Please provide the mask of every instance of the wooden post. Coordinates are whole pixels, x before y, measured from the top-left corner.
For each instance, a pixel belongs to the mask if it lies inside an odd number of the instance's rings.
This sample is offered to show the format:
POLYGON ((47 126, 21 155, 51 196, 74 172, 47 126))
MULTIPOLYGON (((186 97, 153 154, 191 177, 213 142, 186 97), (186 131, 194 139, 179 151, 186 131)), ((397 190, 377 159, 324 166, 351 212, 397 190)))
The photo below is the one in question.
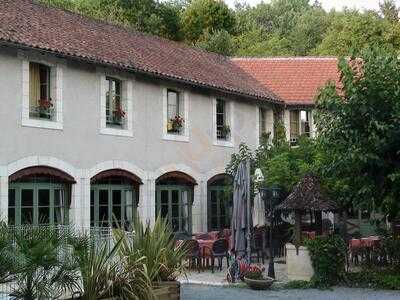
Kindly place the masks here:
POLYGON ((301 241, 301 211, 297 210, 295 210, 295 244, 297 253, 298 255, 298 251, 301 241))
POLYGON ((251 260, 251 228, 251 206, 250 185, 250 178, 251 180, 250 174, 250 170, 251 164, 250 166, 250 162, 249 158, 246 162, 246 168, 247 184, 246 188, 247 200, 246 198, 247 204, 247 242, 246 253, 249 263, 251 260))

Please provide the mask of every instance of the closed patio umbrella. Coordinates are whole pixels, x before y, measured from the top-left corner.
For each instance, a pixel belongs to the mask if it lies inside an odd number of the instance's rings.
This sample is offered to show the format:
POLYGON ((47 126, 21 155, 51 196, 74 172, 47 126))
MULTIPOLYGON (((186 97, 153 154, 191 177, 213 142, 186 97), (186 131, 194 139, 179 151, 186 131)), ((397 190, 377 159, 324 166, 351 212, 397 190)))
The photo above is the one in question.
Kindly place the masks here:
POLYGON ((232 232, 231 239, 232 252, 233 251, 239 256, 244 256, 249 243, 245 241, 249 238, 249 234, 250 210, 250 206, 248 203, 249 196, 250 172, 250 163, 242 161, 239 166, 234 179, 233 208, 231 228, 232 232))

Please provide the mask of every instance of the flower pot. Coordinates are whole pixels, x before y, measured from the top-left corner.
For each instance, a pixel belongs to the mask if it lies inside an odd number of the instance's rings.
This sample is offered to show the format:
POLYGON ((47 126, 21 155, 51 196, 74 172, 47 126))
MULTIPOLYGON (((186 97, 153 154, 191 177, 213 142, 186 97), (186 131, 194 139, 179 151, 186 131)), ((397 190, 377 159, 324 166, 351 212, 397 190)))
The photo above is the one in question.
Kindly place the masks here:
POLYGON ((161 300, 179 300, 180 298, 180 282, 176 281, 166 281, 162 282, 158 282, 153 284, 154 289, 154 293, 156 297, 156 299, 161 300))
POLYGON ((272 285, 275 279, 268 277, 261 279, 250 279, 246 277, 244 277, 244 280, 247 285, 252 289, 257 290, 264 290, 269 289, 272 285))

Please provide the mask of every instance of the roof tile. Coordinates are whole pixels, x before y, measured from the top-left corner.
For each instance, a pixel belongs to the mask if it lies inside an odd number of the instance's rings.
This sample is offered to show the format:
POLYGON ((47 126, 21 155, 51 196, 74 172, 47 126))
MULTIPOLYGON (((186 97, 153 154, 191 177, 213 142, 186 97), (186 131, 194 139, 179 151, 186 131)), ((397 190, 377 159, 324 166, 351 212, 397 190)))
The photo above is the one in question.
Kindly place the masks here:
POLYGON ((276 57, 274 58, 232 58, 232 61, 250 75, 252 76, 267 88, 271 90, 281 98, 287 105, 310 105, 314 104, 317 93, 327 82, 332 81, 339 82, 339 74, 337 65, 338 61, 337 58, 331 57, 276 57))
POLYGON ((102 64, 109 64, 122 68, 184 82, 198 86, 259 99, 280 102, 279 98, 232 62, 229 58, 202 50, 185 46, 176 42, 145 34, 122 27, 91 19, 59 9, 37 4, 30 0, 0 0, 0 41, 51 51, 64 55, 88 60, 102 64))

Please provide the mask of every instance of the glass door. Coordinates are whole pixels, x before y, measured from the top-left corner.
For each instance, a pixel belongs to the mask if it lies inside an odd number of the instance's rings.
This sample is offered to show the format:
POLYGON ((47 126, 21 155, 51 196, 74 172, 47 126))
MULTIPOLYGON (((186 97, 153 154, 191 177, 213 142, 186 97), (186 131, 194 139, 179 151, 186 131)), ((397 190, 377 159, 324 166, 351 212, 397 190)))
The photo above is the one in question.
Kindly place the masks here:
POLYGON ((62 184, 42 183, 10 183, 9 193, 8 210, 9 211, 8 222, 11 225, 25 225, 29 224, 36 225, 48 225, 66 224, 68 204, 65 200, 66 198, 66 189, 62 184))
POLYGON ((209 231, 218 231, 230 227, 231 218, 232 210, 232 196, 227 193, 224 186, 208 186, 208 227, 209 231))
POLYGON ((106 184, 102 185, 93 185, 91 189, 91 226, 111 227, 119 227, 128 228, 132 223, 136 214, 136 208, 135 193, 133 187, 124 185, 109 185, 106 184))
POLYGON ((157 186, 156 197, 156 215, 166 219, 174 232, 189 235, 191 235, 191 205, 192 191, 190 187, 184 186, 157 186))

